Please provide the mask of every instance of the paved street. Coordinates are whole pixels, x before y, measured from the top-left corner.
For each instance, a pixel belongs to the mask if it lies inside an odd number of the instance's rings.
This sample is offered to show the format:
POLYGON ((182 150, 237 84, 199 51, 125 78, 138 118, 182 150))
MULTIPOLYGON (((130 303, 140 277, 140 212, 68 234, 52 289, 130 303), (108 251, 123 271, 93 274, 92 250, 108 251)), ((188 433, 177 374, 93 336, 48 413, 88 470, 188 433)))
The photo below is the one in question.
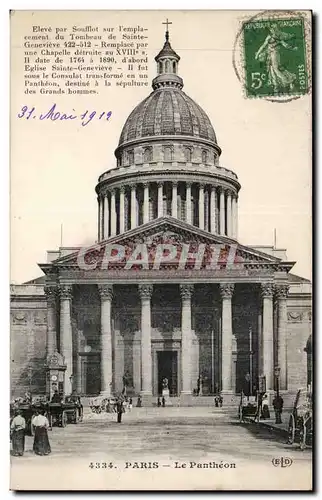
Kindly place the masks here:
MULTIPOLYGON (((198 407, 194 408, 133 408, 132 413, 126 413, 121 424, 116 424, 116 414, 93 415, 87 410, 83 424, 69 425, 65 429, 55 428, 49 434, 53 454, 47 457, 36 457, 32 451, 32 438, 27 436, 25 457, 21 458, 12 457, 13 472, 19 474, 24 470, 32 473, 36 471, 35 465, 41 466, 41 470, 50 470, 51 477, 57 468, 64 467, 65 472, 77 462, 79 470, 83 470, 87 475, 91 470, 91 477, 100 477, 103 473, 110 478, 113 472, 145 472, 145 478, 151 478, 150 472, 156 473, 155 469, 147 463, 151 461, 157 463, 157 470, 184 472, 191 475, 208 470, 221 475, 238 474, 246 467, 254 471, 260 466, 270 473, 283 473, 284 478, 297 468, 301 471, 309 474, 311 463, 311 450, 300 451, 298 446, 288 446, 280 435, 262 427, 251 424, 239 425, 234 413, 230 414, 220 409, 198 407), (292 459, 293 463, 289 470, 272 466, 272 458, 288 457, 292 459), (147 462, 142 467, 141 462, 147 462), (89 467, 93 462, 94 468, 89 467)), ((268 481, 263 477, 263 484, 268 481)), ((292 485, 297 481, 294 477, 292 485)))

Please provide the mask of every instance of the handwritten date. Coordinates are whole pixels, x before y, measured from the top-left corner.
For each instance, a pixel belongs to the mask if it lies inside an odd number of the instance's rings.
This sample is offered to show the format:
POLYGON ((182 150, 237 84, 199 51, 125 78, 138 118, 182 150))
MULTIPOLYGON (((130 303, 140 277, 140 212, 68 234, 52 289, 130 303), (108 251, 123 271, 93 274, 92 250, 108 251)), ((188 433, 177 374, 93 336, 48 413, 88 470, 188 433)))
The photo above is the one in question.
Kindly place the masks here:
POLYGON ((23 118, 27 120, 32 119, 30 118, 36 119, 36 118, 42 121, 47 120, 56 121, 77 120, 81 120, 81 124, 84 128, 87 125, 95 118, 102 121, 107 121, 111 119, 112 113, 111 111, 98 113, 99 112, 86 110, 80 115, 76 114, 74 109, 72 109, 73 113, 68 113, 62 112, 57 109, 57 105, 55 102, 47 112, 39 114, 36 113, 36 108, 34 107, 22 106, 21 111, 17 114, 18 118, 22 119, 23 118))

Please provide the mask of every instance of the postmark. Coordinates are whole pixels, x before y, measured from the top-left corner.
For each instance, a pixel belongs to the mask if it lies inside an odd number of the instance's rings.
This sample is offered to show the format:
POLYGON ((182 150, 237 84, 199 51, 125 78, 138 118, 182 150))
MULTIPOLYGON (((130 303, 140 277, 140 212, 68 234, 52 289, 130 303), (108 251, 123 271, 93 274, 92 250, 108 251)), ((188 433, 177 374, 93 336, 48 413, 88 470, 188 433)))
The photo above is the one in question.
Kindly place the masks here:
POLYGON ((267 11, 257 14, 251 18, 242 20, 239 32, 236 37, 233 55, 233 63, 236 74, 242 85, 245 98, 260 98, 276 102, 285 102, 302 97, 310 92, 311 83, 310 58, 310 35, 306 13, 300 12, 267 11))

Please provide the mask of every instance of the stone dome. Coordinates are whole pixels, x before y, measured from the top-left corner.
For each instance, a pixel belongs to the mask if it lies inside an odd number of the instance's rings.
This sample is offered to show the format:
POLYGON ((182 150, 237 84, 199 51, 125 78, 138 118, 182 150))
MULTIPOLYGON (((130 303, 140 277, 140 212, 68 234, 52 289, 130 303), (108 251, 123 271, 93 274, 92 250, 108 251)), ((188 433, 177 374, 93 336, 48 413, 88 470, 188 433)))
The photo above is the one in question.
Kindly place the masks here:
POLYGON ((162 136, 185 136, 194 137, 207 140, 217 144, 216 136, 210 120, 207 115, 199 105, 179 88, 164 85, 154 90, 149 96, 136 106, 127 119, 120 136, 119 147, 127 142, 147 137, 162 136))

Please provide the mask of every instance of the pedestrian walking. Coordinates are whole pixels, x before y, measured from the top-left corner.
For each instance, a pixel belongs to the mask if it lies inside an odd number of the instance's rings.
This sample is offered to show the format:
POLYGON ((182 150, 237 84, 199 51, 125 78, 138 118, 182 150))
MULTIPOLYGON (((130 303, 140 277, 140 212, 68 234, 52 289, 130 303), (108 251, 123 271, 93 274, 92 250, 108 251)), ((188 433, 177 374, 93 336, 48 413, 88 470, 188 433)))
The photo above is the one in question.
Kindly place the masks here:
POLYGON ((25 447, 25 434, 26 422, 20 410, 16 410, 15 415, 11 423, 10 430, 11 434, 12 446, 12 456, 23 456, 25 447))
POLYGON ((157 402, 157 406, 160 407, 161 407, 161 402, 160 397, 158 397, 157 402))
POLYGON ((284 402, 282 397, 278 394, 276 393, 273 401, 273 405, 275 413, 275 422, 276 424, 280 424, 282 423, 281 414, 282 416, 283 406, 284 402))
POLYGON ((117 423, 121 423, 122 419, 122 414, 123 414, 125 410, 124 409, 123 402, 120 398, 117 402, 116 406, 117 414, 117 423))
POLYGON ((129 398, 128 406, 128 410, 131 411, 133 407, 133 402, 132 398, 129 398))
POLYGON ((33 450, 35 454, 43 456, 43 455, 47 455, 51 453, 51 449, 48 437, 48 432, 49 424, 48 419, 44 416, 42 411, 36 411, 34 416, 32 420, 32 425, 34 429, 34 437, 33 450))
POLYGON ((261 414, 261 418, 262 420, 269 419, 270 417, 270 415, 268 403, 268 398, 267 394, 264 394, 262 399, 261 414))
POLYGON ((138 396, 137 402, 136 406, 138 407, 142 407, 142 401, 141 396, 138 396))

